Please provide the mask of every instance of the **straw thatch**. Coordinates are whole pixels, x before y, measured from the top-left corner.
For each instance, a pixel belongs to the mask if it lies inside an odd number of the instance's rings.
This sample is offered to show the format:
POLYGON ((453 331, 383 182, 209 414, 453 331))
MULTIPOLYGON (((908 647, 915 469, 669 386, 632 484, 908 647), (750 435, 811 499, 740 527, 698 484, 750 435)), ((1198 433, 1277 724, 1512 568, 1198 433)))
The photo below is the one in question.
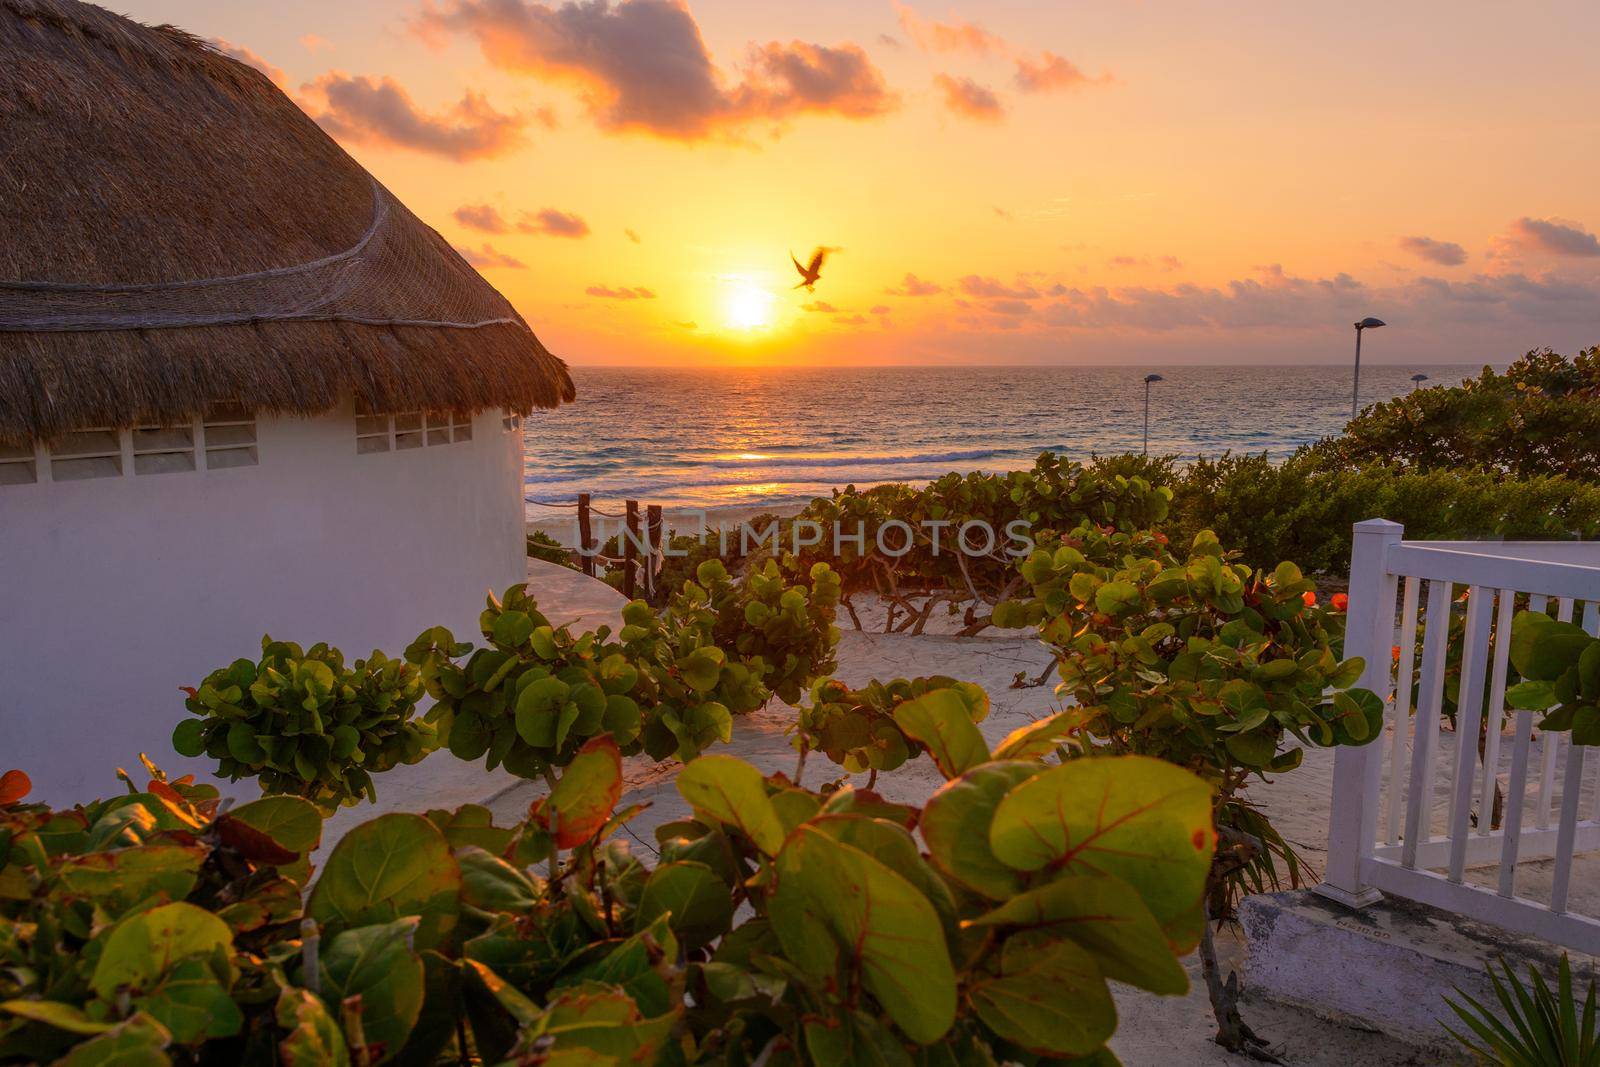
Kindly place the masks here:
MULTIPOLYGON (((76 0, 0 0, 0 280, 108 285, 161 284, 238 275, 303 264, 351 249, 373 222, 375 185, 371 177, 263 74, 170 27, 148 27, 76 0)), ((494 306, 508 322, 471 328, 289 320, 135 329, 15 330, 0 322, 0 441, 50 440, 71 428, 187 421, 215 400, 236 399, 260 411, 302 415, 324 412, 352 395, 358 410, 377 413, 428 408, 469 412, 497 406, 523 412, 573 399, 567 366, 544 348, 513 309, 437 234, 396 203, 390 221, 408 259, 428 269, 392 279, 372 295, 381 322, 452 321, 439 308, 494 306)))

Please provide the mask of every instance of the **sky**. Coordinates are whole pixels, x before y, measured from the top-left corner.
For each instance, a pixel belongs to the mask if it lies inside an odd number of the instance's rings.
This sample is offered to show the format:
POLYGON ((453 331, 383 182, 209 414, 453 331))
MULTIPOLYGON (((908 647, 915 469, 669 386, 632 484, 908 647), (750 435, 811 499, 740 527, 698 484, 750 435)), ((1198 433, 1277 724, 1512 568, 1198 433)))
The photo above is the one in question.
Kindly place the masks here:
POLYGON ((1600 81, 1591 73, 1600 4, 1417 0, 1329 3, 1134 0, 945 2, 706 0, 401 0, 124 0, 121 10, 140 21, 176 23, 263 69, 349 151, 509 297, 548 347, 574 365, 1335 363, 1349 359, 1353 321, 1373 314, 1390 324, 1365 339, 1363 359, 1383 363, 1503 363, 1534 347, 1568 352, 1600 342, 1600 81), (827 249, 815 289, 801 288, 794 264, 827 249))

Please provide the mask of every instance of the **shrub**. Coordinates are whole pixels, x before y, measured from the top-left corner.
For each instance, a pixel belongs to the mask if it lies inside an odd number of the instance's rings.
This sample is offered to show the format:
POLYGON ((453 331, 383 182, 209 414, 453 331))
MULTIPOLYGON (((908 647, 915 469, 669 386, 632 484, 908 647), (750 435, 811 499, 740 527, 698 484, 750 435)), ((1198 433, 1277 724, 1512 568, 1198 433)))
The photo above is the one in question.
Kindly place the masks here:
POLYGON ((695 581, 686 581, 667 609, 675 617, 709 622, 710 641, 754 670, 767 688, 788 704, 795 705, 814 680, 833 671, 839 632, 834 623, 840 588, 839 577, 826 562, 811 565, 806 581, 790 585, 776 561, 768 558, 762 568, 751 570, 741 581, 732 579, 720 560, 710 558, 698 565, 695 581))
POLYGON ((257 777, 263 793, 300 795, 326 812, 376 796, 372 775, 402 763, 416 763, 437 745, 432 725, 411 718, 424 689, 417 670, 378 651, 346 668, 342 652, 320 643, 305 651, 299 645, 263 637, 260 662, 241 659, 208 675, 197 688, 186 688, 188 710, 197 717, 181 721, 173 732, 173 746, 181 755, 218 759, 217 774, 230 780, 257 777))
POLYGON ((919 811, 849 788, 822 797, 726 756, 706 756, 680 771, 677 785, 693 815, 657 828, 659 862, 646 866, 613 834, 640 809, 614 810, 622 789, 619 746, 603 734, 588 741, 522 826, 496 828, 483 808, 382 816, 347 832, 304 897, 304 861, 322 829, 315 808, 293 797, 268 798, 219 815, 214 791, 156 780, 142 793, 59 812, 14 802, 0 808, 6 848, 0 864, 0 1058, 45 1061, 70 1053, 74 1063, 687 1063, 1031 1062, 1100 1055, 1117 1022, 1108 979, 1161 994, 1185 993, 1188 977, 1176 957, 1193 947, 1213 841, 1209 789, 1189 772, 1137 756, 1049 765, 1026 758, 992 759, 982 740, 944 722, 945 741, 925 737, 951 778, 919 811))
POLYGON ((1325 467, 1347 467, 1380 464, 1420 470, 1470 469, 1519 478, 1558 476, 1589 482, 1600 480, 1596 453, 1600 435, 1600 348, 1588 348, 1570 359, 1546 349, 1527 352, 1502 374, 1485 367, 1481 375, 1458 386, 1421 389, 1368 408, 1338 436, 1322 442, 1311 451, 1316 463, 1325 467))
MULTIPOLYGON (((1299 884, 1301 862, 1286 839, 1243 794, 1250 779, 1294 770, 1303 758, 1303 745, 1368 744, 1382 734, 1383 700, 1369 691, 1352 688, 1365 667, 1360 659, 1338 660, 1333 647, 1342 638, 1343 616, 1317 606, 1314 589, 1294 564, 1284 562, 1268 573, 1241 564, 1204 530, 1184 556, 1172 554, 1165 536, 1156 531, 1120 532, 1084 523, 1052 549, 1041 547, 1021 565, 1035 597, 996 616, 999 626, 1033 623, 1057 654, 1061 694, 1079 705, 1067 711, 1077 749, 1087 756, 1129 753, 1158 757, 1199 774, 1214 789, 1216 825, 1225 845, 1208 877, 1207 914, 1225 918, 1243 893, 1278 887, 1280 863, 1294 886, 1299 884)), ((1202 959, 1219 1027, 1218 1041, 1237 1053, 1265 1046, 1239 1018, 1233 985, 1222 983, 1207 927, 1202 959)))
POLYGON ((1600 640, 1574 623, 1557 621, 1545 612, 1520 611, 1513 620, 1510 661, 1522 680, 1508 689, 1505 696, 1511 708, 1547 712, 1538 725, 1541 731, 1569 732, 1573 745, 1600 745, 1600 640))
POLYGON ((441 743, 459 758, 484 761, 488 770, 500 766, 521 777, 549 777, 551 769, 568 765, 583 744, 599 734, 609 734, 626 755, 645 750, 660 758, 673 754, 688 760, 713 741, 731 737, 731 712, 721 696, 745 703, 764 700, 759 680, 746 666, 733 662, 692 628, 674 628, 640 600, 624 608, 624 626, 615 641, 608 626, 574 636, 566 626, 553 626, 525 586, 513 586, 500 598, 491 597, 479 620, 486 647, 457 642, 449 630, 439 626, 422 633, 406 651, 407 660, 418 665, 429 695, 437 701, 426 715, 436 725, 441 743))
POLYGON ((1445 998, 1449 1007, 1471 1031, 1470 1036, 1445 1026, 1451 1036, 1481 1062, 1507 1067, 1595 1067, 1600 1064, 1600 1029, 1597 1025, 1596 981, 1590 980, 1580 1009, 1567 953, 1563 952, 1559 961, 1556 991, 1552 992, 1542 975, 1530 965, 1528 983, 1524 983, 1502 956, 1499 961, 1504 978, 1496 975, 1492 965, 1485 965, 1501 1011, 1497 1012, 1457 988, 1461 1003, 1445 998))
POLYGON ((542 531, 536 531, 526 536, 526 555, 531 558, 574 569, 579 569, 574 561, 573 552, 567 548, 554 538, 542 531))
POLYGON ((963 704, 972 723, 982 722, 989 712, 988 696, 981 687, 942 676, 912 679, 895 679, 887 683, 874 680, 854 691, 836 678, 823 678, 812 687, 810 704, 799 708, 792 743, 799 753, 795 780, 800 782, 808 752, 819 751, 850 774, 871 772, 870 786, 880 771, 893 771, 927 749, 903 730, 896 717, 900 706, 937 690, 950 690, 963 704))

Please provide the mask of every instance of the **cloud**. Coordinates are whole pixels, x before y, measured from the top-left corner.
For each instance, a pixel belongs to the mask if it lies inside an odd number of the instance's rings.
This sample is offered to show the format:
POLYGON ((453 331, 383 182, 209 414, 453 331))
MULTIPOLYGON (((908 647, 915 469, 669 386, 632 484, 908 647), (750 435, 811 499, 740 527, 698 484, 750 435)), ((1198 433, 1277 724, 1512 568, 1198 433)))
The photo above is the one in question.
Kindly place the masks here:
POLYGON ((894 6, 903 29, 924 52, 940 54, 962 53, 985 57, 1003 57, 1012 61, 1015 67, 1014 84, 1025 93, 1038 93, 1078 89, 1108 84, 1115 81, 1109 73, 1092 78, 1066 58, 1046 50, 1035 55, 1017 47, 998 35, 975 23, 959 19, 942 22, 926 19, 904 4, 895 2, 894 6))
POLYGON ((1437 240, 1424 236, 1404 236, 1399 239, 1398 244, 1400 248, 1422 259, 1445 266, 1458 266, 1466 261, 1467 255, 1463 247, 1457 243, 1437 240))
POLYGON ((991 301, 984 305, 985 309, 991 313, 1015 317, 1029 315, 1033 309, 1031 305, 1022 300, 1016 299, 1003 299, 991 301))
POLYGON ((588 235, 590 229, 585 220, 575 214, 547 208, 534 213, 522 212, 518 221, 514 224, 505 219, 498 209, 490 204, 464 205, 453 212, 452 216, 459 225, 491 234, 503 234, 514 232, 576 238, 588 235))
POLYGON ((512 256, 500 252, 485 242, 478 251, 467 247, 457 248, 465 260, 474 267, 482 269, 500 268, 507 269, 525 269, 526 264, 512 256))
POLYGON ((468 91, 458 103, 437 114, 429 115, 418 109, 403 86, 390 77, 350 76, 336 70, 302 87, 301 106, 334 137, 350 142, 405 148, 460 161, 501 156, 524 144, 525 116, 497 112, 482 95, 468 91))
POLYGON ((491 234, 502 234, 510 232, 510 226, 495 207, 485 204, 464 205, 453 212, 452 216, 459 225, 491 234))
POLYGON ((450 0, 442 6, 426 4, 413 26, 427 39, 460 32, 475 38, 488 62, 502 70, 575 84, 591 117, 603 128, 615 131, 641 131, 672 139, 696 140, 737 130, 756 121, 784 120, 809 113, 865 119, 883 115, 899 104, 864 51, 853 43, 829 46, 796 41, 751 46, 738 79, 732 85, 712 61, 694 17, 685 5, 667 0, 590 0, 551 6, 537 0, 450 0))
MULTIPOLYGON (((1145 267, 1169 272, 1180 269, 1184 265, 1179 258, 1171 255, 1162 255, 1158 257, 1119 255, 1107 259, 1107 266, 1114 269, 1145 267)), ((1053 292, 1048 295, 1059 295, 1053 292)))
POLYGON ((641 239, 638 233, 632 229, 630 228, 624 230, 624 233, 631 242, 637 244, 641 243, 641 239))
POLYGON ((879 304, 870 308, 870 314, 877 315, 889 315, 892 309, 887 305, 879 304))
POLYGON ((1600 240, 1578 223, 1557 218, 1541 219, 1524 217, 1513 222, 1507 234, 1498 239, 1503 245, 1523 251, 1544 253, 1562 256, 1587 257, 1600 256, 1600 240))
POLYGON ((908 297, 920 297, 938 294, 944 291, 942 286, 919 278, 913 273, 908 272, 899 286, 892 286, 884 289, 885 295, 908 297))
POLYGON ((995 215, 1005 221, 1009 222, 1014 221, 1015 217, 1013 213, 1009 210, 999 206, 994 206, 992 210, 995 215))
POLYGON ((589 235, 590 229, 586 221, 577 215, 552 208, 545 208, 536 213, 519 227, 524 231, 559 237, 579 238, 589 235))
POLYGON ((802 304, 802 310, 809 312, 824 313, 839 313, 840 309, 829 303, 824 301, 814 301, 802 304))
POLYGON ((309 52, 315 53, 321 50, 330 50, 334 47, 328 40, 314 33, 306 33, 299 38, 299 43, 309 52))
POLYGON ((877 42, 882 45, 890 48, 899 49, 902 45, 899 39, 887 33, 880 33, 877 38, 877 42))
POLYGON ((967 77, 959 77, 944 73, 936 73, 933 82, 942 91, 944 107, 954 114, 973 120, 993 122, 1002 120, 1006 109, 993 91, 967 77))
POLYGON ((281 87, 286 84, 286 75, 282 69, 272 64, 249 48, 233 44, 221 38, 213 37, 207 39, 206 43, 220 53, 254 68, 262 72, 274 83, 281 87))
POLYGON ((1074 63, 1052 52, 1044 51, 1035 59, 1020 55, 1015 61, 1014 83, 1022 92, 1039 93, 1086 88, 1110 83, 1113 79, 1107 73, 1097 77, 1089 77, 1074 63))
POLYGON ((654 299, 656 295, 652 290, 642 287, 630 287, 624 286, 615 288, 599 285, 591 285, 584 290, 588 296, 600 298, 624 300, 647 299, 654 299))
POLYGON ((853 326, 866 325, 870 321, 864 316, 858 313, 851 315, 837 315, 833 318, 833 322, 840 325, 853 326))
POLYGON ((1002 38, 974 23, 959 19, 943 22, 925 19, 907 5, 896 2, 894 6, 901 26, 910 38, 924 51, 943 53, 966 53, 978 55, 1008 54, 1011 48, 1002 38))
POLYGON ((1023 300, 1036 299, 1041 295, 1033 285, 1021 281, 1015 286, 1008 286, 992 278, 976 275, 967 275, 959 280, 959 286, 962 292, 969 296, 988 299, 998 298, 1023 300))

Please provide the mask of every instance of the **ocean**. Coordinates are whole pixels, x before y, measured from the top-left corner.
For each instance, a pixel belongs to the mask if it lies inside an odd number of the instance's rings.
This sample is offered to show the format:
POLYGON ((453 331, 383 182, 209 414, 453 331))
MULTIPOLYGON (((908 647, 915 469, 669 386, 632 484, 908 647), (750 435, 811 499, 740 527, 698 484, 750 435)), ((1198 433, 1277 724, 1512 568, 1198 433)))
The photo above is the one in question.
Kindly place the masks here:
MULTIPOLYGON (((690 511, 705 510, 712 523, 768 509, 792 508, 837 486, 926 481, 950 471, 1004 471, 1028 465, 1044 449, 1078 459, 1142 448, 1144 375, 1163 375, 1150 389, 1149 451, 1191 459, 1231 451, 1285 456, 1299 446, 1341 431, 1349 415, 1350 366, 965 367, 573 369, 579 399, 561 409, 537 413, 525 421, 524 474, 527 518, 561 537, 578 492, 590 492, 597 507, 618 512, 626 498, 664 506, 681 529, 690 511)), ((1479 366, 1363 366, 1360 403, 1364 406, 1412 389, 1413 373, 1429 374, 1427 385, 1454 384, 1479 372, 1479 366)))

